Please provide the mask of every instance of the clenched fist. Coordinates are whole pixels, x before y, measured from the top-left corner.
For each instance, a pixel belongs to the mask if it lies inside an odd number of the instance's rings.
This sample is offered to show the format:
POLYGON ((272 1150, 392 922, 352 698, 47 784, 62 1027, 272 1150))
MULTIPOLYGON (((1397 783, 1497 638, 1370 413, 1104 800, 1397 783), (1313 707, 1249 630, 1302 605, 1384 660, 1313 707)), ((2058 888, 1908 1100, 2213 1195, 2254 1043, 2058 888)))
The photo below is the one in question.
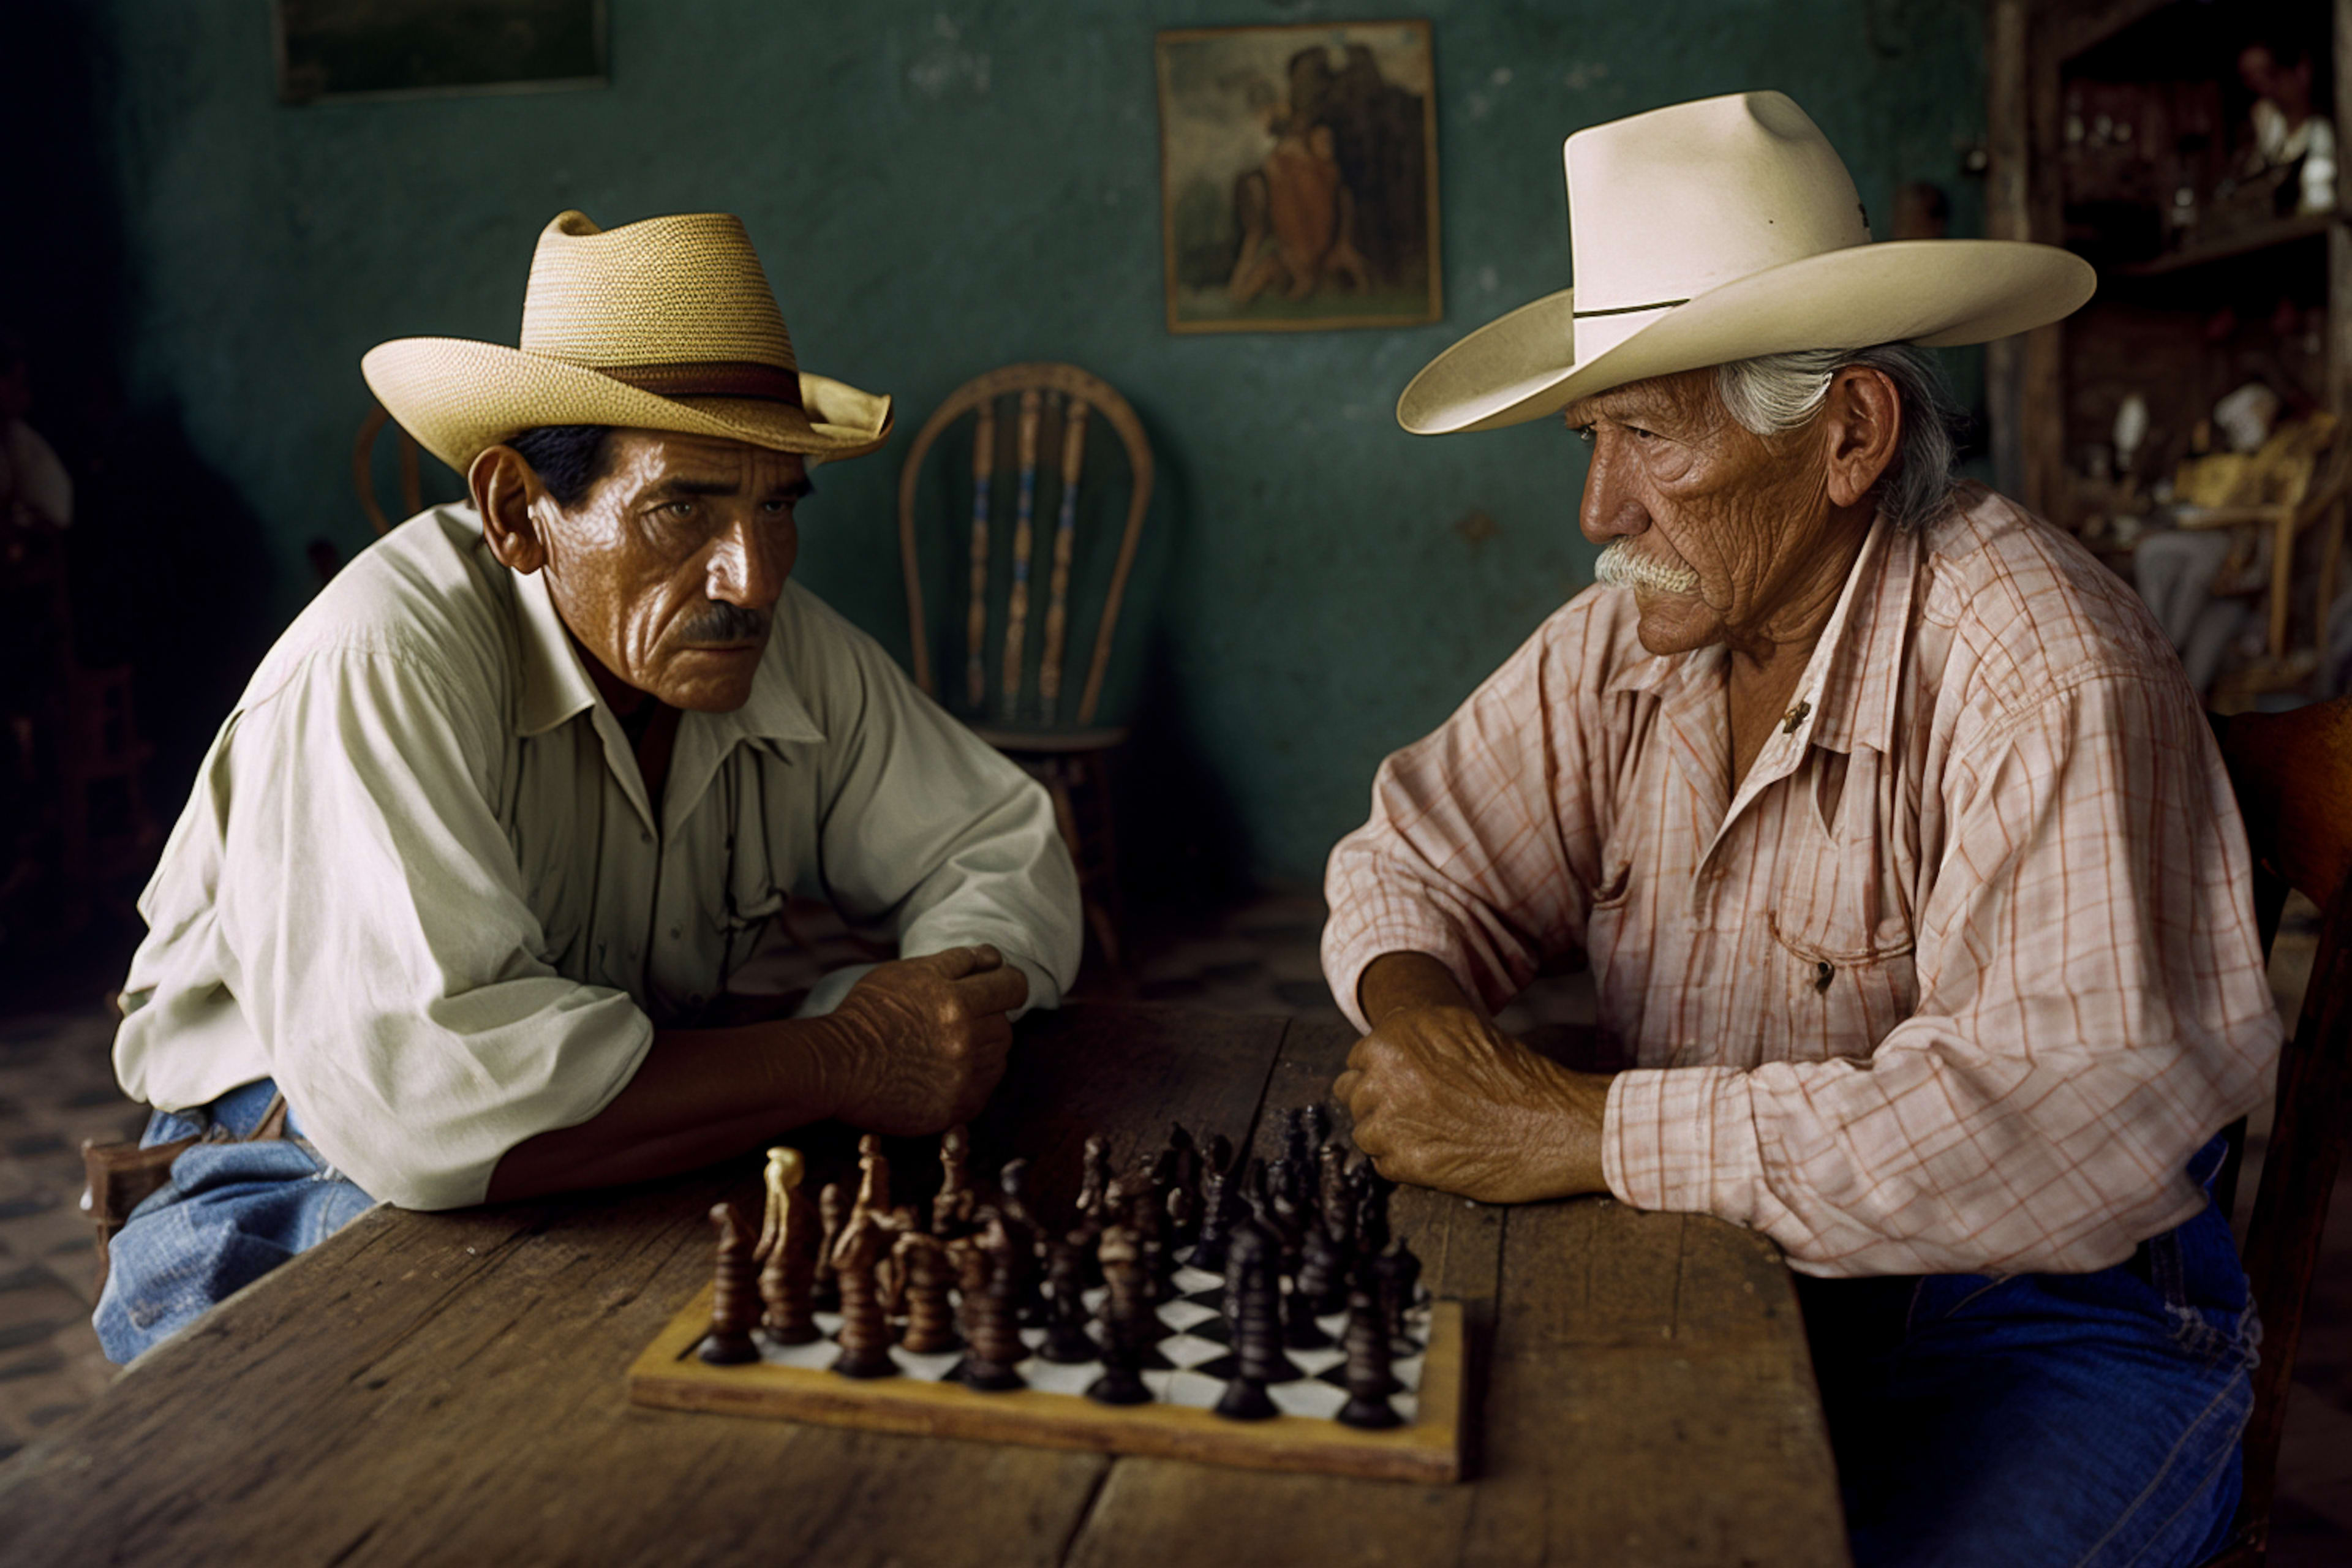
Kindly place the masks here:
POLYGON ((1013 1033, 1007 1014, 1027 999, 1027 978, 991 946, 958 948, 879 965, 859 980, 836 1009, 824 1018, 824 1073, 835 1115, 858 1129, 901 1136, 930 1135, 975 1116, 1003 1073, 1013 1033))
POLYGON ((1602 1190, 1600 1142, 1608 1079, 1559 1067, 1495 1028, 1466 999, 1443 964, 1423 953, 1383 954, 1367 973, 1359 993, 1372 1030, 1356 1044, 1332 1093, 1352 1113, 1354 1141, 1383 1176, 1493 1203, 1517 1203, 1602 1190))

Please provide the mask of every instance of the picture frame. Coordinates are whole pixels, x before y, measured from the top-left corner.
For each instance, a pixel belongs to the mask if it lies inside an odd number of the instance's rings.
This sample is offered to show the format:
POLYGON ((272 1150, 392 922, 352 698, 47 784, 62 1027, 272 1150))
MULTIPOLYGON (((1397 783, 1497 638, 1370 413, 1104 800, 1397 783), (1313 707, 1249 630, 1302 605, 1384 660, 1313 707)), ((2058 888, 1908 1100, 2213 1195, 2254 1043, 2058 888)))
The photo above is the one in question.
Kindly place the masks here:
POLYGON ((1166 328, 1172 333, 1320 330, 1422 325, 1443 319, 1433 35, 1427 20, 1254 25, 1160 31, 1154 44, 1160 113, 1166 328))
POLYGON ((606 0, 272 0, 272 35, 278 99, 286 104, 562 90, 608 86, 606 0))

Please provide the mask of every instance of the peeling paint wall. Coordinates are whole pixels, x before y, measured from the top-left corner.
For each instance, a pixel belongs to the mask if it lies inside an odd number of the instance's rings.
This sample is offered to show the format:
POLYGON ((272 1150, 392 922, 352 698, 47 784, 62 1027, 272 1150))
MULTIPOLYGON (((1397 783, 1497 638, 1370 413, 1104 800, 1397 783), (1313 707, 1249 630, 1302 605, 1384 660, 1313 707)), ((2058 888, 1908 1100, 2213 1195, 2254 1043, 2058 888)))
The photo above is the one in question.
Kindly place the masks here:
POLYGON ((1332 839, 1360 819, 1379 757, 1436 722, 1550 610, 1588 580, 1592 552, 1573 530, 1581 450, 1550 426, 1433 441, 1403 436, 1391 409, 1410 374, 1463 331, 1569 280, 1559 142, 1576 128, 1687 98, 1769 85, 1794 95, 1845 153, 1874 216, 1906 180, 1931 179, 1953 196, 1955 234, 1981 233, 1978 189, 1959 173, 1961 147, 1982 133, 1981 10, 1968 0, 1437 0, 1408 9, 1434 23, 1447 321, 1422 330, 1171 337, 1162 329, 1154 28, 1387 16, 1379 6, 1179 1, 824 6, 779 0, 613 1, 609 89, 285 108, 273 100, 267 5, 194 0, 114 0, 104 9, 113 172, 133 290, 125 333, 133 397, 175 407, 200 455, 236 483, 270 536, 281 620, 309 592, 304 542, 323 533, 350 553, 370 538, 349 489, 349 442, 367 403, 355 362, 381 338, 436 333, 512 342, 532 237, 556 210, 577 205, 607 225, 665 211, 723 208, 745 216, 808 367, 898 395, 903 433, 881 456, 831 470, 805 518, 802 578, 893 647, 905 647, 893 510, 897 458, 930 406, 979 370, 1023 358, 1070 359, 1122 387, 1150 426, 1168 474, 1169 549, 1160 616, 1168 723, 1183 735, 1258 874, 1311 879, 1332 839))

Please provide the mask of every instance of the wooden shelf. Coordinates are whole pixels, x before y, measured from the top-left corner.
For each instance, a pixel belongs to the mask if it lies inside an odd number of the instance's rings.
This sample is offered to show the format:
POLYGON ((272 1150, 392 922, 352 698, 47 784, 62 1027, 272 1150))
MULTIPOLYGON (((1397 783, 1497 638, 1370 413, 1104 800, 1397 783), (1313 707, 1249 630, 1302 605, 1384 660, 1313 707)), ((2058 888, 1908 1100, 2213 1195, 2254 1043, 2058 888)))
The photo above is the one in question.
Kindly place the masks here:
POLYGON ((2105 269, 2117 276, 2135 277, 2158 276, 2250 253, 2325 233, 2343 218, 2343 215, 2333 212, 2294 216, 2252 226, 2220 240, 2194 245, 2147 261, 2126 264, 2105 269))

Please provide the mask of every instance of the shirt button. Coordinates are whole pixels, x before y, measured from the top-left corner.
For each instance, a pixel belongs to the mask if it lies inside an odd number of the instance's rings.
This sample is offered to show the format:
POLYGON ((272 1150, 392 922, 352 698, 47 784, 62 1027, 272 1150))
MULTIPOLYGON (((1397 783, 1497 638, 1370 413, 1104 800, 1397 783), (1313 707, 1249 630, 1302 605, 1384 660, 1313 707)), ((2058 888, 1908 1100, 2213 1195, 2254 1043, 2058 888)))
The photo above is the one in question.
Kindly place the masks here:
POLYGON ((650 831, 641 828, 640 836, 641 844, 649 846, 653 840, 650 831))

